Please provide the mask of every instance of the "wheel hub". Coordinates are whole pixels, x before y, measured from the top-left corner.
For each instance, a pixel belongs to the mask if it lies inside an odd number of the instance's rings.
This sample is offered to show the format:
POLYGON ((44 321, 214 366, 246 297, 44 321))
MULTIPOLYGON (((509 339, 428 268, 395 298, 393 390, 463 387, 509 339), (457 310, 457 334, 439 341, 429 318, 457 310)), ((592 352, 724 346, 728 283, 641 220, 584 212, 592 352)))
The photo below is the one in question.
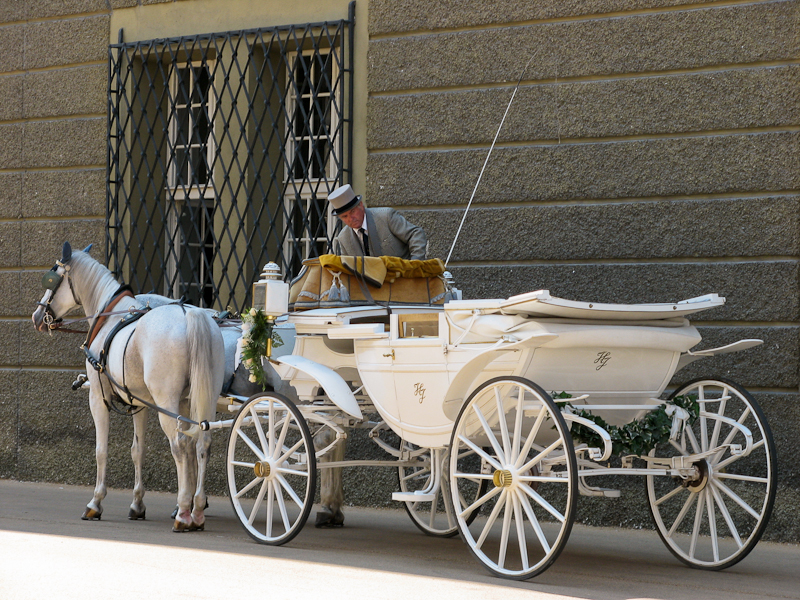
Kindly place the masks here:
POLYGON ((697 470, 697 475, 695 479, 688 480, 684 483, 685 487, 691 492, 696 493, 702 491, 706 486, 708 482, 711 470, 710 466, 706 460, 702 460, 694 465, 697 470))
POLYGON ((255 463, 254 468, 254 472, 256 477, 263 478, 269 478, 271 474, 271 466, 269 462, 265 461, 260 461, 255 463))
POLYGON ((499 488, 503 487, 507 487, 511 486, 513 479, 512 472, 506 469, 501 470, 496 470, 493 475, 493 482, 495 486, 499 488))

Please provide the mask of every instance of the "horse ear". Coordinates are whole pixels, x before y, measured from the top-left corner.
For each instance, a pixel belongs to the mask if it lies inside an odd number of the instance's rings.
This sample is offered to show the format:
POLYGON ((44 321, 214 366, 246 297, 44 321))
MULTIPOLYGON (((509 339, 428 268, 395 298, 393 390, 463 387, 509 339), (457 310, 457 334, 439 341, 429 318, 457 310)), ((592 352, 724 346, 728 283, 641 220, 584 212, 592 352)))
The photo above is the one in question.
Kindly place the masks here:
POLYGON ((83 252, 88 253, 91 249, 93 247, 93 243, 90 243, 83 251, 83 252))
POLYGON ((72 252, 71 246, 69 242, 65 242, 62 249, 62 257, 61 262, 64 263, 68 262, 71 258, 72 252))

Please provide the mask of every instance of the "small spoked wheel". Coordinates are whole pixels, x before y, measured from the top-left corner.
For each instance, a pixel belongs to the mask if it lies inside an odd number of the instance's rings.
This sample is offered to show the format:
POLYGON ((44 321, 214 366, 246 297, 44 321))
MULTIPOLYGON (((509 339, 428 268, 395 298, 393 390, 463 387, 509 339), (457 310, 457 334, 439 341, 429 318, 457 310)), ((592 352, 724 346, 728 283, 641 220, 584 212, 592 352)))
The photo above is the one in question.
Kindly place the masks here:
POLYGON ((571 438, 563 417, 548 393, 536 384, 519 377, 501 377, 487 381, 472 393, 459 414, 452 433, 449 471, 451 496, 455 501, 454 511, 459 531, 471 551, 485 567, 495 574, 510 579, 526 579, 540 574, 552 564, 566 545, 574 521, 577 496, 577 465, 571 438), (466 487, 477 490, 484 481, 488 486, 472 494, 462 493, 466 487))
POLYGON ((313 504, 316 488, 316 467, 314 446, 308 427, 298 408, 289 400, 279 394, 268 392, 253 396, 242 407, 236 417, 230 432, 227 451, 227 479, 229 493, 233 508, 240 522, 248 534, 258 542, 271 545, 281 545, 295 537, 304 526, 313 504))
POLYGON ((659 534, 669 550, 680 560, 691 567, 709 570, 720 570, 735 564, 744 558, 758 542, 771 514, 776 491, 776 463, 774 442, 763 412, 751 395, 739 385, 728 381, 700 379, 682 386, 671 395, 670 399, 679 396, 696 400, 699 405, 699 417, 686 425, 676 441, 656 448, 650 455, 661 458, 685 456, 695 469, 690 477, 647 476, 646 483, 650 509, 659 534))
MULTIPOLYGON (((401 492, 412 492, 426 489, 430 486, 433 475, 431 466, 434 459, 440 460, 441 481, 432 501, 404 501, 403 504, 413 523, 425 534, 436 537, 452 537, 458 533, 458 528, 454 513, 448 474, 449 452, 443 449, 437 451, 432 449, 419 457, 419 465, 399 467, 399 485, 401 492)), ((460 498, 469 505, 484 493, 489 482, 485 480, 479 480, 476 486, 464 479, 459 486, 460 498), (465 493, 469 501, 462 499, 465 493)), ((474 462, 475 468, 480 469, 481 459, 469 448, 462 452, 461 460, 474 462)), ((474 511, 466 519, 469 524, 477 517, 478 511, 474 511)))

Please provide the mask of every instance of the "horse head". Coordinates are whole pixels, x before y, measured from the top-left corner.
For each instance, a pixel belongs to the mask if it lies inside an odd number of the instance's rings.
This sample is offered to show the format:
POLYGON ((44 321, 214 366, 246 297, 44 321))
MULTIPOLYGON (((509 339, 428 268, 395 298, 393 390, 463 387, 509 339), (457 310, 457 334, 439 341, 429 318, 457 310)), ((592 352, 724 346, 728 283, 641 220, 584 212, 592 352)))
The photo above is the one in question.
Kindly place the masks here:
MULTIPOLYGON (((39 332, 50 328, 53 323, 60 321, 63 316, 81 304, 75 292, 70 271, 73 267, 70 263, 73 257, 71 245, 66 241, 62 248, 62 257, 58 260, 51 270, 46 272, 43 277, 42 282, 45 292, 32 316, 34 326, 39 332), (66 279, 68 285, 62 285, 66 279)), ((88 252, 91 247, 91 243, 84 251, 88 252)))

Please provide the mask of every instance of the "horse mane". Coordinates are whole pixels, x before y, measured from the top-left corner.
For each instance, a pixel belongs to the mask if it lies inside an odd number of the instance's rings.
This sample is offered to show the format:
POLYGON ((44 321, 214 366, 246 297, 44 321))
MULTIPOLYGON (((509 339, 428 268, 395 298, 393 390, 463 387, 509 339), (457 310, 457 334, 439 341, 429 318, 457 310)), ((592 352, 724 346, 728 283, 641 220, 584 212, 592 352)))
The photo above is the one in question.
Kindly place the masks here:
POLYGON ((93 258, 88 253, 74 250, 69 262, 71 269, 70 274, 75 283, 76 289, 80 290, 82 304, 86 307, 87 311, 97 312, 104 307, 119 288, 120 284, 106 267, 93 258))

